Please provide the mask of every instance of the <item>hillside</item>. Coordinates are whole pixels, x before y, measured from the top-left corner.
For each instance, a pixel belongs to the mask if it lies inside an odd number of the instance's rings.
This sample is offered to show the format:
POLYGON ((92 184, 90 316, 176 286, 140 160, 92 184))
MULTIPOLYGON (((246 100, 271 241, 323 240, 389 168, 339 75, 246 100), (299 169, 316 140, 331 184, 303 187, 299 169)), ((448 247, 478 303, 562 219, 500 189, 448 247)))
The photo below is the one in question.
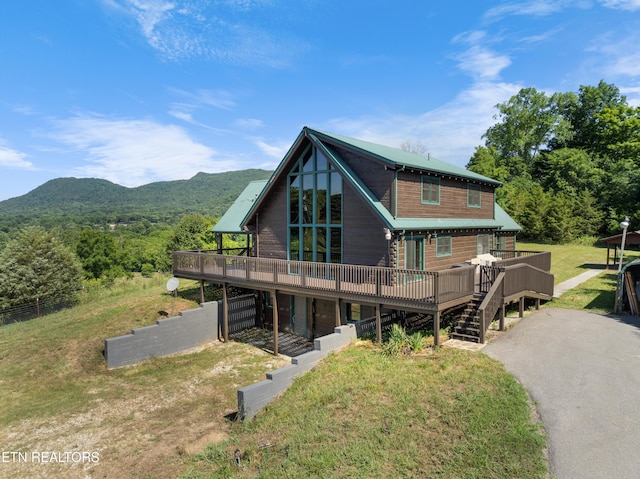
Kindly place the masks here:
POLYGON ((0 202, 0 223, 9 224, 23 223, 34 219, 50 221, 63 218, 65 222, 129 222, 144 219, 151 221, 160 220, 170 222, 186 213, 197 212, 214 216, 220 216, 250 181, 268 178, 272 172, 256 169, 245 170, 213 174, 199 173, 189 180, 179 180, 153 183, 134 188, 127 188, 102 179, 88 178, 62 178, 51 180, 22 196, 0 202))

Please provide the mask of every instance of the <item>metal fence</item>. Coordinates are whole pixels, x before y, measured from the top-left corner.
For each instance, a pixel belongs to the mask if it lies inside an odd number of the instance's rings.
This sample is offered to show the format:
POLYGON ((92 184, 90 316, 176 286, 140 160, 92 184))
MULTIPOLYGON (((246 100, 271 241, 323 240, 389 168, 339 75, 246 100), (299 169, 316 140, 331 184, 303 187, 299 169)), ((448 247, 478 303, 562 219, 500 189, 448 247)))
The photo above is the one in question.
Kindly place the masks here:
POLYGON ((38 300, 20 305, 0 309, 0 325, 2 325, 30 320, 54 313, 70 307, 74 305, 72 301, 38 300))

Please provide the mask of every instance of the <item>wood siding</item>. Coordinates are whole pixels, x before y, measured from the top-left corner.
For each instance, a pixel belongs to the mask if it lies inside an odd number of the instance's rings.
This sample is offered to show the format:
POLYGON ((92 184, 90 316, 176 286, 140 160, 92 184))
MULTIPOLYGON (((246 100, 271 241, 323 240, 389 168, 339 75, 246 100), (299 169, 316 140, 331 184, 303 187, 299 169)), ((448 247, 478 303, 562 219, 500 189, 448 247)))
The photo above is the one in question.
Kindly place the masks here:
MULTIPOLYGON (((451 236, 452 240, 452 256, 436 257, 436 247, 437 241, 434 236, 429 239, 428 235, 414 235, 424 237, 424 270, 436 271, 450 268, 454 265, 461 264, 477 256, 477 239, 479 234, 487 234, 492 235, 491 231, 476 231, 468 233, 439 233, 439 236, 451 236)), ((400 269, 405 267, 405 242, 402 237, 396 243, 398 263, 397 265, 400 269)), ((507 239, 506 248, 510 250, 514 249, 515 243, 513 234, 505 235, 507 239)), ((495 248, 495 242, 492 238, 490 248, 495 248)))
POLYGON ((383 164, 372 159, 356 155, 353 153, 342 149, 336 148, 337 152, 349 167, 368 188, 381 203, 392 213, 392 204, 393 198, 392 191, 395 173, 393 171, 385 169, 383 164))
POLYGON ((397 187, 398 217, 415 218, 494 218, 494 188, 488 185, 482 185, 481 208, 472 208, 467 206, 467 181, 445 178, 440 178, 440 205, 422 204, 421 197, 422 180, 420 172, 398 172, 398 182, 397 187))
POLYGON ((384 237, 383 224, 379 219, 349 185, 345 182, 343 192, 343 264, 349 264, 375 266, 387 266, 387 242, 384 237))
POLYGON ((257 249, 259 257, 279 259, 287 259, 287 229, 288 221, 287 214, 288 210, 287 205, 287 176, 285 175, 278 179, 270 197, 264 202, 262 207, 254 217, 252 226, 258 230, 258 240, 257 249))

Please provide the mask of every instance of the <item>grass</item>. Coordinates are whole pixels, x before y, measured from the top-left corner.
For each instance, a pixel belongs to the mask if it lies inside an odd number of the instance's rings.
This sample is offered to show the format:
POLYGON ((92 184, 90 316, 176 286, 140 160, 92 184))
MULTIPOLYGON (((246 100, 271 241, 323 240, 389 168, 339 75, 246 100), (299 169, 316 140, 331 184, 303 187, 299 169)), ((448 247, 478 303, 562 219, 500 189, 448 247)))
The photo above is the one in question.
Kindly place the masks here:
MULTIPOLYGON (((236 389, 263 379, 266 372, 285 363, 253 347, 236 343, 216 344, 188 354, 152 359, 134 367, 108 371, 103 356, 104 338, 126 334, 133 328, 151 324, 171 310, 171 299, 164 287, 167 277, 119 282, 109 289, 88 291, 78 307, 38 319, 0 327, 0 441, 5 451, 46 450, 99 450, 100 463, 87 470, 59 466, 0 464, 0 476, 25 478, 44 475, 54 477, 182 477, 186 479, 213 477, 432 477, 543 478, 546 473, 543 433, 532 419, 525 392, 500 364, 479 353, 428 348, 418 355, 394 356, 366 341, 326 360, 312 372, 296 380, 293 386, 277 401, 246 423, 233 423, 226 418, 236 411, 236 389), (237 449, 240 465, 236 466, 234 455, 237 449)), ((612 310, 616 271, 605 272, 546 305, 608 313, 612 310)), ((519 243, 518 248, 552 251, 552 270, 558 283, 585 271, 589 264, 604 264, 607 249, 570 245, 559 246, 519 243)), ((175 311, 197 307, 199 292, 198 283, 182 282, 175 311)), ((404 336, 398 338, 400 349, 418 349, 404 336)), ((624 253, 628 261, 639 255, 634 251, 624 253)))
MULTIPOLYGON (((287 363, 262 351, 239 343, 215 344, 193 353, 149 360, 135 367, 107 370, 103 354, 105 338, 126 334, 133 328, 151 324, 171 311, 171 298, 164 287, 167 277, 152 279, 137 278, 88 299, 77 307, 38 319, 0 327, 0 438, 4 451, 100 451, 100 461, 92 472, 104 477, 175 477, 182 471, 185 454, 200 452, 206 444, 224 434, 228 422, 224 417, 236 410, 236 391, 238 387, 260 380, 267 371, 287 363)), ((17 478, 40 477, 86 477, 88 472, 60 465, 0 464, 0 476, 17 478)), ((178 297, 174 305, 176 311, 197 307, 196 302, 178 297)))
POLYGON ((419 356, 388 356, 368 342, 361 342, 341 353, 330 357, 308 374, 298 379, 282 397, 249 422, 235 426, 227 442, 210 448, 193 460, 192 468, 182 479, 259 477, 266 478, 342 478, 432 477, 453 478, 544 478, 547 472, 544 454, 545 439, 539 427, 533 423, 526 393, 502 365, 483 355, 445 348, 419 356), (241 462, 236 466, 235 451, 241 462))
MULTIPOLYGON (((551 271, 555 276, 555 285, 574 277, 592 268, 599 268, 603 269, 601 274, 564 293, 560 298, 556 298, 544 306, 588 311, 601 314, 610 314, 613 310, 617 277, 617 271, 616 266, 610 265, 608 270, 604 270, 607 257, 606 247, 598 247, 572 244, 558 245, 518 242, 518 249, 525 250, 550 251, 552 260, 551 271)), ((636 259, 640 258, 640 251, 634 250, 626 250, 624 256, 625 264, 636 259)))

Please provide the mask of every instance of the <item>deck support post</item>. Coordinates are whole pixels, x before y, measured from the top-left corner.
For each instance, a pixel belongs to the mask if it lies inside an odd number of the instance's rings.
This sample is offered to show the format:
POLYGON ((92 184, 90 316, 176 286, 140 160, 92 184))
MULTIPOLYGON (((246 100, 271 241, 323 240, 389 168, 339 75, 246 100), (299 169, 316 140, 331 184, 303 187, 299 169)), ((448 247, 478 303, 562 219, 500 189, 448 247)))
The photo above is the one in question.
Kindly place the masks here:
POLYGON ((499 330, 504 332, 505 328, 505 308, 504 301, 501 307, 500 306, 499 315, 499 330))
POLYGON ((382 332, 381 315, 381 311, 382 305, 378 304, 377 304, 375 308, 376 314, 376 337, 378 342, 381 343, 382 341, 382 332))
POLYGON ((540 298, 536 298, 535 303, 535 309, 538 310, 540 309, 540 298))
POLYGON ((229 319, 228 316, 228 301, 227 284, 225 281, 223 284, 223 339, 225 343, 228 342, 229 319))
POLYGON ((341 326, 342 322, 341 321, 341 312, 342 300, 339 298, 336 299, 335 308, 335 326, 337 327, 341 326))
POLYGON ((434 345, 436 346, 440 346, 440 311, 436 311, 434 315, 434 345))
POLYGON ((273 347, 274 350, 273 353, 276 357, 279 353, 278 348, 279 350, 278 343, 278 331, 279 327, 278 322, 278 311, 277 296, 277 292, 278 291, 274 290, 270 292, 272 298, 273 312, 273 342, 274 346, 273 347))
POLYGON ((202 278, 200 281, 200 293, 201 303, 204 303, 205 301, 205 282, 202 278))
POLYGON ((523 297, 522 296, 519 300, 519 317, 522 318, 524 317, 524 308, 525 298, 523 297))

